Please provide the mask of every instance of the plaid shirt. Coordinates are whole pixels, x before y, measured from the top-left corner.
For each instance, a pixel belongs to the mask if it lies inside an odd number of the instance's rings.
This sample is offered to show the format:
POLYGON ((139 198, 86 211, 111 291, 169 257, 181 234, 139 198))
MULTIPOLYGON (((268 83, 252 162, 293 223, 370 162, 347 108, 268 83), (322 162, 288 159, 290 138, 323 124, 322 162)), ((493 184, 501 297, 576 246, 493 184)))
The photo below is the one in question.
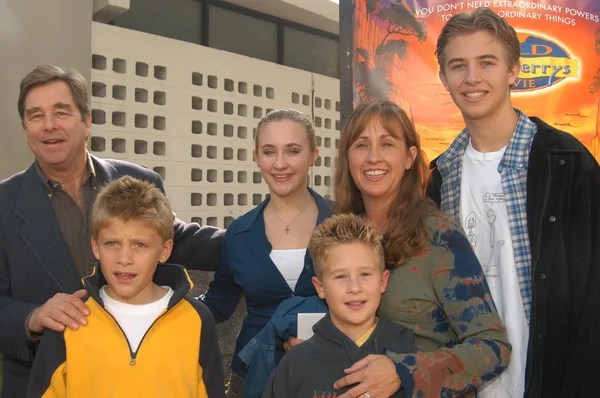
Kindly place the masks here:
MULTIPOLYGON (((531 311, 532 293, 531 268, 531 253, 528 233, 526 209, 527 195, 527 175, 529 156, 534 136, 537 131, 537 127, 521 110, 515 109, 519 116, 518 123, 498 168, 500 175, 508 216, 517 275, 526 317, 529 324, 531 311)), ((460 221, 460 208, 462 160, 470 138, 469 131, 465 128, 458 136, 447 150, 438 159, 437 166, 442 176, 443 181, 441 189, 441 210, 460 221)))

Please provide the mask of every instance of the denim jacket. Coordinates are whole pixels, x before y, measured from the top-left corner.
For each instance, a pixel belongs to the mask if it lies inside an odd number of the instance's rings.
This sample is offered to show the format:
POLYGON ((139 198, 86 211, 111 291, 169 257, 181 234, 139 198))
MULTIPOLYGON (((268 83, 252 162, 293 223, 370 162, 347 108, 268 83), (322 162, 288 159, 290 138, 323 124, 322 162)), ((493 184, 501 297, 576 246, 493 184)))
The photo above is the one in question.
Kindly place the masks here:
POLYGON ((284 354, 283 344, 288 338, 297 336, 297 314, 302 313, 323 313, 328 311, 326 303, 317 296, 303 297, 296 296, 282 302, 276 310, 268 323, 238 354, 239 358, 249 367, 245 379, 244 398, 256 398, 260 397, 272 373, 284 354))

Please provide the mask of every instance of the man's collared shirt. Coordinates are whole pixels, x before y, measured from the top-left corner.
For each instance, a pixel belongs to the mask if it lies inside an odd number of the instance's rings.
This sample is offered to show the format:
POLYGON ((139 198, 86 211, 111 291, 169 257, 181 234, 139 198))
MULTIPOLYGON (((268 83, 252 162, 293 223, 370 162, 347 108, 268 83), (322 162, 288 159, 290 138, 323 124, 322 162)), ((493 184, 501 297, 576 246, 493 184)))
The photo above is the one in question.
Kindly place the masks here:
MULTIPOLYGON (((521 110, 515 109, 519 116, 515 130, 509 142, 504 155, 498 167, 498 171, 501 176, 502 187, 508 215, 518 281, 526 317, 529 324, 531 311, 532 293, 531 264, 532 260, 528 233, 526 208, 527 194, 527 175, 529 155, 534 137, 537 131, 537 127, 521 110)), ((438 159, 437 166, 442 176, 443 181, 441 189, 441 210, 460 221, 460 207, 462 163, 463 157, 470 139, 470 135, 466 127, 457 137, 449 148, 438 159)))
POLYGON ((88 178, 84 180, 81 189, 83 204, 83 210, 76 202, 62 187, 60 183, 50 180, 39 167, 38 163, 34 161, 36 170, 45 188, 58 224, 72 259, 81 277, 91 274, 95 260, 91 245, 91 213, 94 202, 100 189, 96 184, 96 173, 91 158, 88 153, 87 164, 88 178))

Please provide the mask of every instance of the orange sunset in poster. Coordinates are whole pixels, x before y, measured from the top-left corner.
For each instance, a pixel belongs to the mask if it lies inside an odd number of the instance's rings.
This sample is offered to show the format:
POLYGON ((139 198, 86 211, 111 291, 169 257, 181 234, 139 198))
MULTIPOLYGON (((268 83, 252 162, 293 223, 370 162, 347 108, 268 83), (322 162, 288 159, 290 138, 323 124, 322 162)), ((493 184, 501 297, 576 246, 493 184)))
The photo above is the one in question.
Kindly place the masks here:
POLYGON ((445 21, 453 14, 483 6, 488 6, 507 19, 518 32, 521 43, 521 72, 512 92, 513 104, 531 116, 538 116, 550 124, 574 135, 600 160, 600 1, 596 0, 468 1, 442 0, 354 0, 353 69, 354 91, 353 105, 374 98, 387 98, 395 102, 411 115, 421 136, 423 148, 430 160, 445 150, 464 126, 462 116, 438 78, 439 68, 434 54, 438 35, 445 21))

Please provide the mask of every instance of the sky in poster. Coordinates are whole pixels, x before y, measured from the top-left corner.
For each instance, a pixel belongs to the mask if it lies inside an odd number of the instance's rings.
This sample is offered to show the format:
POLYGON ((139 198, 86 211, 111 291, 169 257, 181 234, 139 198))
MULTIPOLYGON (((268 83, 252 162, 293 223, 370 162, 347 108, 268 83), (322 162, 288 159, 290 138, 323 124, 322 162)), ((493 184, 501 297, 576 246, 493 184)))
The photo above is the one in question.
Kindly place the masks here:
POLYGON ((392 0, 355 0, 354 65, 359 61, 366 62, 355 51, 360 47, 369 57, 370 68, 382 67, 386 70, 385 77, 393 84, 388 97, 410 112, 421 135, 425 151, 430 159, 442 152, 464 126, 461 115, 439 80, 439 70, 434 53, 437 37, 445 21, 453 14, 486 5, 507 19, 517 30, 521 44, 521 73, 513 92, 513 104, 530 115, 540 117, 549 123, 576 136, 600 159, 600 0, 540 0, 523 1, 501 0, 460 1, 452 0, 407 0, 403 5, 424 28, 425 38, 412 32, 387 35, 388 20, 379 17, 382 10, 392 6, 392 0), (382 41, 404 40, 407 46, 404 54, 389 56, 373 56, 382 41))

